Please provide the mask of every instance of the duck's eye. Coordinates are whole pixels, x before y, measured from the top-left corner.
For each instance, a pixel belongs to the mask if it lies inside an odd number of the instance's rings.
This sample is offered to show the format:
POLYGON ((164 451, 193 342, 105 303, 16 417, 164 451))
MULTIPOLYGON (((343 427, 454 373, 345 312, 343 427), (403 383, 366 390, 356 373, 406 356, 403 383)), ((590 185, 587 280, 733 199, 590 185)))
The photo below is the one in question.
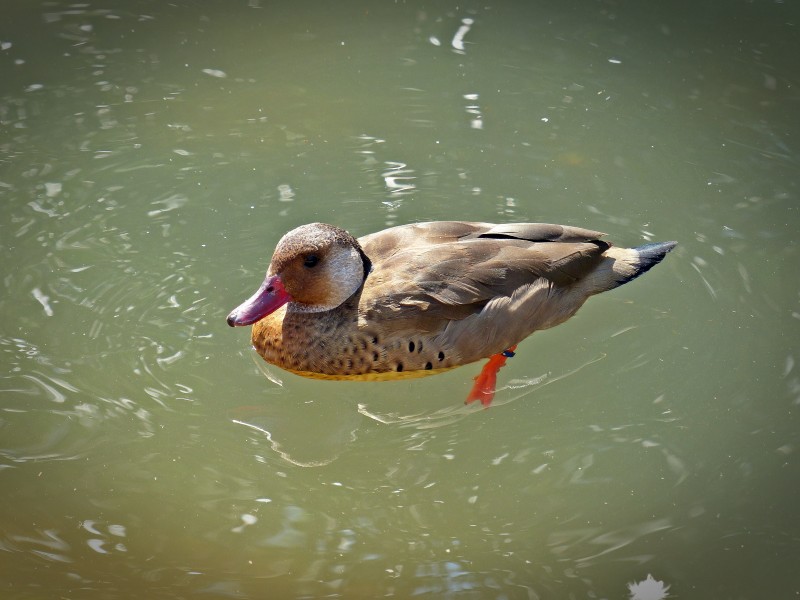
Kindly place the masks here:
POLYGON ((319 256, 311 254, 313 255, 307 255, 304 260, 304 266, 309 268, 313 268, 318 264, 319 260, 319 256))

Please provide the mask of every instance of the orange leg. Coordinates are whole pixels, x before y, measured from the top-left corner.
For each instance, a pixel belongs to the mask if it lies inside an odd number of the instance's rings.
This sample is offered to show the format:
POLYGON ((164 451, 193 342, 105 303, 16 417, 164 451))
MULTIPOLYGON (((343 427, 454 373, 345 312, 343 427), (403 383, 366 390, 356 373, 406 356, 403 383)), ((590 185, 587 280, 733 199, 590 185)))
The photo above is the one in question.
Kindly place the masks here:
POLYGON ((505 365, 507 358, 513 356, 516 344, 504 352, 492 355, 484 366, 479 374, 474 378, 475 382, 465 402, 468 404, 480 399, 482 405, 486 407, 489 406, 494 397, 496 385, 497 374, 500 369, 505 365))

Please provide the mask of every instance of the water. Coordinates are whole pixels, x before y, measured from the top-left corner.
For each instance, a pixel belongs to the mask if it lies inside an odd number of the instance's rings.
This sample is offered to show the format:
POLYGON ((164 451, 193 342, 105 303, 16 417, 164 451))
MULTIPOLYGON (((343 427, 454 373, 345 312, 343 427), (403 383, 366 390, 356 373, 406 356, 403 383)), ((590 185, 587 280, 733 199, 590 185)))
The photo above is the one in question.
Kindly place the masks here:
POLYGON ((0 30, 0 246, 2 250, 0 433, 0 587, 4 598, 407 598, 787 598, 800 596, 798 504, 798 293, 797 6, 792 3, 519 3, 273 3, 5 2, 0 30), (304 381, 262 363, 249 347, 247 331, 228 329, 224 316, 258 286, 275 243, 285 231, 311 220, 333 222, 361 235, 395 224, 434 219, 559 222, 603 230, 619 245, 676 239, 681 246, 643 279, 590 301, 571 322, 531 337, 500 375, 502 388, 490 410, 462 406, 478 364, 427 379, 387 383, 304 381))

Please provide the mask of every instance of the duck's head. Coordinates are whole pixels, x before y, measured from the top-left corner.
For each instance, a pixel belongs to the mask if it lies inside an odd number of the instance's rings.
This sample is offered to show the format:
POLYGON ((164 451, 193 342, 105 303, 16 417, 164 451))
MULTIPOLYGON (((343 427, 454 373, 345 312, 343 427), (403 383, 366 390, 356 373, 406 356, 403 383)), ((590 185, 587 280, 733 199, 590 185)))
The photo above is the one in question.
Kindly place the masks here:
POLYGON ((272 313, 290 301, 292 310, 311 312, 330 310, 340 305, 360 288, 370 269, 371 265, 357 240, 343 229, 322 223, 313 223, 299 227, 284 235, 279 242, 272 257, 264 282, 252 296, 228 315, 227 322, 230 326, 243 326, 252 324, 272 313))

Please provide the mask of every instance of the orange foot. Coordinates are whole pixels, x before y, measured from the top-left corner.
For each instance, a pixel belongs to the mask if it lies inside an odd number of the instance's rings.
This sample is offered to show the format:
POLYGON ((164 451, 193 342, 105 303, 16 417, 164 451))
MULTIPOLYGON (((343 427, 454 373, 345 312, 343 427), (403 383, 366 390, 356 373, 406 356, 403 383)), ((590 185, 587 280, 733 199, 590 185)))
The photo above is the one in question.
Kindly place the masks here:
POLYGON ((504 352, 492 355, 484 366, 479 374, 474 379, 475 382, 465 402, 467 404, 480 400, 482 405, 486 407, 489 406, 494 397, 496 385, 497 374, 500 369, 505 365, 507 358, 514 356, 514 352, 516 344, 504 352))

